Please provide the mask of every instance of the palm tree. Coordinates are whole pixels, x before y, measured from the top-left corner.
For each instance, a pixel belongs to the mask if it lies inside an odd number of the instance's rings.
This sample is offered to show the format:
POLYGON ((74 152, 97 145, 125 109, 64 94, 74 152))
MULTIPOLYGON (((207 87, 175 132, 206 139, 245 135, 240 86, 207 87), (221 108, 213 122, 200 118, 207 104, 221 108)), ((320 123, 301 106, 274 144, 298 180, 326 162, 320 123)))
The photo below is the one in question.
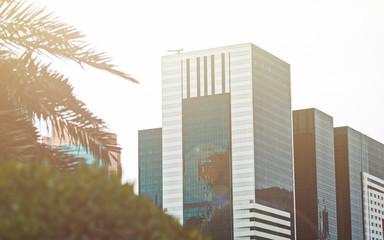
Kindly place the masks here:
POLYGON ((52 61, 68 61, 73 62, 83 67, 87 65, 97 69, 103 70, 133 82, 138 82, 126 73, 119 71, 106 54, 92 48, 83 40, 84 36, 72 26, 63 23, 52 14, 46 14, 43 9, 32 4, 28 4, 22 0, 0 0, 0 159, 21 161, 47 159, 64 170, 71 170, 75 163, 81 163, 78 158, 63 153, 39 142, 39 132, 35 125, 36 120, 48 122, 56 133, 67 133, 70 142, 80 144, 105 164, 109 164, 113 159, 113 155, 108 153, 121 150, 105 131, 107 127, 105 122, 89 111, 84 103, 75 97, 73 89, 65 75, 51 66, 52 61))

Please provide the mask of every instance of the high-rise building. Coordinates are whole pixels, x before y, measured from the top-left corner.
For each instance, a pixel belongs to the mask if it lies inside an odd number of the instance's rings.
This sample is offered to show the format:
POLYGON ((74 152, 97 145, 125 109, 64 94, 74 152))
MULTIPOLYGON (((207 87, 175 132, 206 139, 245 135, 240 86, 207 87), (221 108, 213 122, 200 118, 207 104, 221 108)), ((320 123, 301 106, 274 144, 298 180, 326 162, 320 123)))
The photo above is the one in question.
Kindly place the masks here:
MULTIPOLYGON (((185 53, 163 56, 162 61, 162 199, 163 210, 179 219, 181 223, 198 227, 214 239, 294 239, 294 201, 291 118, 290 67, 287 63, 250 43, 241 44, 185 53)), ((144 157, 139 148, 139 164, 146 160, 140 158, 144 157)), ((144 185, 140 184, 140 192, 145 192, 144 185)), ((140 175, 143 170, 140 165, 140 175)))
POLYGON ((369 239, 383 239, 382 223, 383 213, 383 209, 378 209, 384 207, 382 200, 382 179, 384 179, 384 144, 377 141, 349 127, 339 127, 334 129, 335 155, 336 183, 337 209, 338 233, 339 239, 350 239, 354 240, 369 239), (370 193, 376 195, 369 198, 366 194, 370 193), (378 186, 375 191, 370 191, 374 186, 378 186), (373 221, 367 219, 366 217, 374 218, 373 221), (366 236, 372 236, 368 238, 363 238, 366 236), (375 184, 367 184, 369 182, 375 184), (375 193, 380 192, 381 194, 375 193))
POLYGON ((382 240, 384 237, 384 180, 373 176, 367 173, 363 172, 362 176, 363 208, 363 215, 364 223, 363 221, 365 239, 370 240, 382 240))
POLYGON ((333 118, 330 116, 316 109, 308 109, 293 111, 293 131, 295 182, 296 220, 297 218, 296 229, 297 239, 337 239, 337 224, 335 171, 334 148, 334 141, 333 118))
POLYGON ((145 196, 149 197, 156 206, 162 207, 162 151, 162 128, 155 128, 157 129, 140 130, 138 133, 138 141, 139 163, 139 194, 145 196))

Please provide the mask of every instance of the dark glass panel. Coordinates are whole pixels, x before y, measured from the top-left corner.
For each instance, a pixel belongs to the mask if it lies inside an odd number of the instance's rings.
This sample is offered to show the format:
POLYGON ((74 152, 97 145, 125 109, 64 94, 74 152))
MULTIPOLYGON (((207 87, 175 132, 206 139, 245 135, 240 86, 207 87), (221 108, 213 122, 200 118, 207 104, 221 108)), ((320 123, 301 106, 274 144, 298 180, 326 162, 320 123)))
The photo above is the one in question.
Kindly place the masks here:
POLYGON ((232 239, 231 167, 230 140, 230 99, 229 94, 220 94, 208 96, 186 99, 183 100, 183 160, 184 171, 183 175, 184 195, 184 223, 188 225, 192 225, 201 229, 206 236, 210 236, 214 239, 232 239))
POLYGON ((139 140, 138 142, 139 164, 139 194, 146 196, 150 198, 154 204, 162 208, 162 131, 161 127, 156 129, 152 129, 144 130, 139 131, 138 136, 139 140))

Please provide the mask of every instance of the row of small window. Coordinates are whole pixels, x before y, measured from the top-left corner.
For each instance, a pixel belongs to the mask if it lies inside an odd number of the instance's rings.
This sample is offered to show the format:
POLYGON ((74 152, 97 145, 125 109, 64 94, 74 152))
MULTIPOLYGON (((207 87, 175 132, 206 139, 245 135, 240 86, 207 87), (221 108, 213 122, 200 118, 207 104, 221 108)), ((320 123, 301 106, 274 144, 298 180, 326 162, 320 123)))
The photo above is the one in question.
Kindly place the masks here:
POLYGON ((375 199, 377 196, 377 200, 378 199, 384 200, 383 196, 381 196, 378 194, 376 194, 370 193, 371 198, 373 196, 375 199))
POLYGON ((375 219, 376 220, 381 220, 381 218, 376 216, 371 215, 372 220, 374 217, 375 219))
MULTIPOLYGON (((378 209, 371 208, 371 212, 376 212, 381 213, 381 210, 376 210, 378 209)), ((384 211, 383 212, 384 214, 384 211)))
POLYGON ((382 203, 381 203, 374 201, 371 200, 370 202, 371 204, 381 207, 379 206, 384 207, 384 204, 382 203))
POLYGON ((376 234, 381 235, 382 233, 378 231, 372 230, 372 234, 376 234))
POLYGON ((381 224, 374 223, 372 222, 371 224, 372 226, 381 228, 381 224))

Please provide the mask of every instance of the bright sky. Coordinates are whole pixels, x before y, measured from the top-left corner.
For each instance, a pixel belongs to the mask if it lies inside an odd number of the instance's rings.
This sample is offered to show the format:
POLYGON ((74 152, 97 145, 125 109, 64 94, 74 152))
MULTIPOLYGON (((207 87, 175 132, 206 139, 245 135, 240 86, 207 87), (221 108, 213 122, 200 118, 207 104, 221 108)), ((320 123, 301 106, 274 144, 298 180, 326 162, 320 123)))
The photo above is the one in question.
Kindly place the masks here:
POLYGON ((192 1, 170 0, 154 1, 112 0, 107 1, 93 0, 68 0, 64 1, 34 0, 54 12, 66 22, 74 25, 85 34, 95 47, 108 53, 122 69, 137 79, 141 84, 134 84, 102 72, 90 70, 88 72, 68 71, 78 97, 87 103, 90 109, 107 122, 113 132, 117 133, 119 142, 122 147, 123 180, 137 184, 138 160, 137 147, 137 130, 142 129, 161 127, 161 56, 168 54, 166 50, 183 48, 184 52, 239 43, 251 42, 287 62, 291 65, 292 100, 293 110, 314 107, 334 117, 334 126, 349 126, 379 141, 384 142, 384 1, 380 0, 279 0, 219 1, 196 0, 192 1))

